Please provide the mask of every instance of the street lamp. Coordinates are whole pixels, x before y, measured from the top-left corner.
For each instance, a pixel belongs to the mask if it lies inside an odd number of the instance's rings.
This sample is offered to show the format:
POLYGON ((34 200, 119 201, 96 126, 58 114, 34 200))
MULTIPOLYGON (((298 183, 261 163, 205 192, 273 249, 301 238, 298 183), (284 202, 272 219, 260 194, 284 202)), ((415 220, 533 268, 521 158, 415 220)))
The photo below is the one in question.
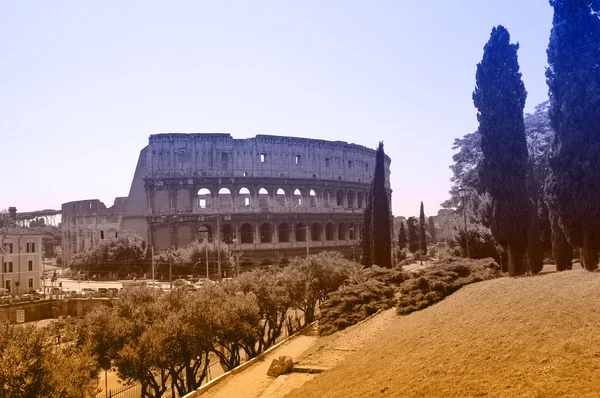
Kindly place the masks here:
POLYGON ((462 188, 458 189, 458 190, 460 198, 461 196, 463 209, 464 227, 465 233, 466 253, 466 257, 470 259, 470 254, 468 236, 467 222, 466 213, 466 199, 468 192, 469 191, 465 188, 462 188))

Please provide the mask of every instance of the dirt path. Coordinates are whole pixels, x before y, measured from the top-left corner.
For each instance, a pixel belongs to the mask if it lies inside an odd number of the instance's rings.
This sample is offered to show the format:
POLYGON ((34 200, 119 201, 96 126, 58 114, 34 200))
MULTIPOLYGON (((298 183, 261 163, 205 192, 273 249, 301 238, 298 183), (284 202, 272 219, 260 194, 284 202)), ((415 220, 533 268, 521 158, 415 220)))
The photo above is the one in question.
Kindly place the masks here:
POLYGON ((276 379, 266 375, 273 359, 279 358, 279 356, 291 356, 295 360, 313 344, 317 339, 316 326, 313 326, 310 330, 290 340, 259 361, 243 371, 224 380, 200 396, 205 397, 218 398, 242 397, 247 398, 272 397, 273 390, 278 390, 285 378, 283 375, 276 379))

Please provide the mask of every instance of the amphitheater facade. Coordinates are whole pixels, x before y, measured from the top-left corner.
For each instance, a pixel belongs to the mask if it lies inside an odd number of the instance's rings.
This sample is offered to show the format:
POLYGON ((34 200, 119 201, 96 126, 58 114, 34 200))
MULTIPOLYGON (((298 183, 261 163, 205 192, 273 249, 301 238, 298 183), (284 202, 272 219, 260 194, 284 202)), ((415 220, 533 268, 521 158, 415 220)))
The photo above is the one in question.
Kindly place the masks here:
MULTIPOLYGON (((150 136, 148 145, 141 151, 129 193, 126 198, 118 198, 113 207, 107 208, 97 200, 71 202, 63 205, 63 236, 69 244, 66 249, 72 253, 92 246, 98 241, 103 228, 114 230, 132 230, 145 237, 155 248, 181 247, 201 239, 220 239, 227 243, 241 261, 241 266, 274 263, 308 252, 313 253, 325 250, 338 250, 350 257, 360 256, 360 232, 366 196, 374 173, 375 150, 346 142, 264 135, 246 139, 234 139, 228 134, 158 134, 150 136)), ((390 173, 390 157, 385 158, 386 187, 391 204, 390 173)))

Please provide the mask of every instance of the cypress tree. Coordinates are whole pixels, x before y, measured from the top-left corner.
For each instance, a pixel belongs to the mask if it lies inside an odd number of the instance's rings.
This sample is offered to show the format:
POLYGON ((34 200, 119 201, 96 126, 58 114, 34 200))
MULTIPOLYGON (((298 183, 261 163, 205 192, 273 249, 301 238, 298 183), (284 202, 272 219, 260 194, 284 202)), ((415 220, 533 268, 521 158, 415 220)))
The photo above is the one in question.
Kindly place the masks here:
POLYGON ((406 234, 405 226, 403 221, 402 220, 399 228, 398 243, 399 248, 402 249, 406 248, 406 245, 408 241, 406 234))
POLYGON ((380 142, 377 150, 374 177, 372 185, 371 201, 371 258, 372 264, 387 268, 391 268, 391 218, 388 196, 385 181, 385 155, 383 147, 383 142, 380 142))
POLYGON ((485 44, 482 62, 477 65, 476 80, 476 87, 473 93, 474 104, 478 111, 479 130, 481 134, 482 159, 479 169, 479 174, 482 185, 491 197, 492 214, 490 226, 495 239, 507 251, 509 277, 523 274, 526 270, 522 262, 526 250, 529 220, 528 216, 527 179, 527 151, 523 113, 526 97, 525 87, 521 79, 517 57, 518 44, 510 44, 510 35, 503 25, 493 28, 489 41, 485 44))
POLYGON ((534 175, 533 163, 530 156, 528 175, 528 191, 530 195, 530 210, 529 208, 530 219, 528 235, 527 258, 529 269, 532 274, 537 274, 543 269, 543 246, 541 238, 541 233, 540 218, 538 214, 538 205, 539 201, 538 192, 534 175))
POLYGON ((426 255, 427 253, 426 232, 425 229, 425 221, 424 206, 422 201, 420 206, 419 229, 419 246, 423 255, 426 255))
POLYGON ((552 249, 557 271, 563 271, 572 269, 573 250, 559 224, 559 217, 554 211, 550 210, 549 215, 551 226, 552 249))
POLYGON ((417 252, 419 249, 419 235, 417 225, 417 221, 415 217, 411 217, 407 220, 408 240, 408 247, 410 252, 413 253, 417 252))
POLYGON ((361 262, 363 266, 369 267, 373 265, 372 261, 371 252, 371 217, 372 213, 371 194, 373 185, 371 182, 371 186, 366 196, 366 204, 364 212, 363 221, 361 231, 361 243, 362 253, 361 262))
POLYGON ((435 224, 434 221, 433 216, 430 216, 428 219, 428 228, 430 236, 431 242, 432 243, 434 244, 437 243, 436 230, 435 224))
POLYGON ((546 187, 549 205, 558 218, 554 226, 560 226, 571 245, 582 249, 586 270, 595 270, 598 265, 598 251, 600 247, 600 179, 598 175, 600 168, 600 75, 598 66, 600 62, 600 20, 598 16, 600 4, 597 0, 551 0, 550 4, 554 7, 553 26, 547 51, 549 66, 546 71, 550 100, 550 123, 555 132, 549 163, 550 171, 546 187))

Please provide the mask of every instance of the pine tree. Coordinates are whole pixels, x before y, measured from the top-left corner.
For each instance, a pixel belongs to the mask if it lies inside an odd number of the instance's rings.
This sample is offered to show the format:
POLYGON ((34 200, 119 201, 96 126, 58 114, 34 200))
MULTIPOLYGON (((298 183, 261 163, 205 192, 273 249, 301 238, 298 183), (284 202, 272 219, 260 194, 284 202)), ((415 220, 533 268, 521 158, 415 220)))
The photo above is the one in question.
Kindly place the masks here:
POLYGON ((430 238, 431 243, 433 244, 437 243, 436 230, 435 224, 434 221, 433 216, 430 216, 428 219, 428 227, 430 238))
POLYGON ((417 252, 419 249, 419 234, 417 225, 417 221, 415 217, 411 217, 407 220, 408 240, 408 247, 410 252, 413 253, 417 252))
POLYGON ((361 231, 361 243, 362 253, 361 262, 363 266, 369 267, 373 265, 372 261, 371 252, 371 220, 372 212, 371 195, 373 184, 371 186, 366 196, 366 204, 364 212, 363 221, 361 231))
POLYGON ((422 201, 420 206, 419 229, 419 246, 423 255, 426 255, 427 253, 426 232, 425 227, 425 221, 424 206, 422 201))
POLYGON ((528 212, 529 205, 527 195, 527 151, 523 113, 526 97, 525 87, 521 79, 517 57, 518 44, 510 44, 510 35, 503 25, 493 28, 489 41, 485 44, 483 60, 477 65, 476 80, 476 87, 473 93, 474 104, 478 111, 479 130, 481 134, 482 161, 479 168, 479 174, 482 185, 491 196, 492 208, 491 230, 498 243, 507 250, 509 276, 522 275, 526 270, 522 263, 527 245, 529 219, 528 212))
POLYGON ((405 226, 403 221, 401 221, 399 229, 398 241, 398 245, 400 249, 402 249, 406 248, 406 245, 408 241, 406 234, 405 226))
POLYGON ((374 177, 372 186, 371 201, 371 255, 372 263, 381 267, 387 268, 391 268, 391 218, 388 195, 385 182, 385 155, 383 147, 383 142, 380 142, 377 150, 374 177))
POLYGON ((582 249, 586 269, 591 271, 597 268, 600 245, 600 179, 598 175, 600 168, 600 77, 598 66, 600 62, 600 21, 599 16, 600 4, 597 0, 551 0, 550 4, 554 7, 553 26, 547 51, 549 67, 545 70, 550 97, 550 121, 555 133, 549 162, 550 172, 546 188, 549 206, 558 218, 554 225, 560 226, 571 245, 582 249))

